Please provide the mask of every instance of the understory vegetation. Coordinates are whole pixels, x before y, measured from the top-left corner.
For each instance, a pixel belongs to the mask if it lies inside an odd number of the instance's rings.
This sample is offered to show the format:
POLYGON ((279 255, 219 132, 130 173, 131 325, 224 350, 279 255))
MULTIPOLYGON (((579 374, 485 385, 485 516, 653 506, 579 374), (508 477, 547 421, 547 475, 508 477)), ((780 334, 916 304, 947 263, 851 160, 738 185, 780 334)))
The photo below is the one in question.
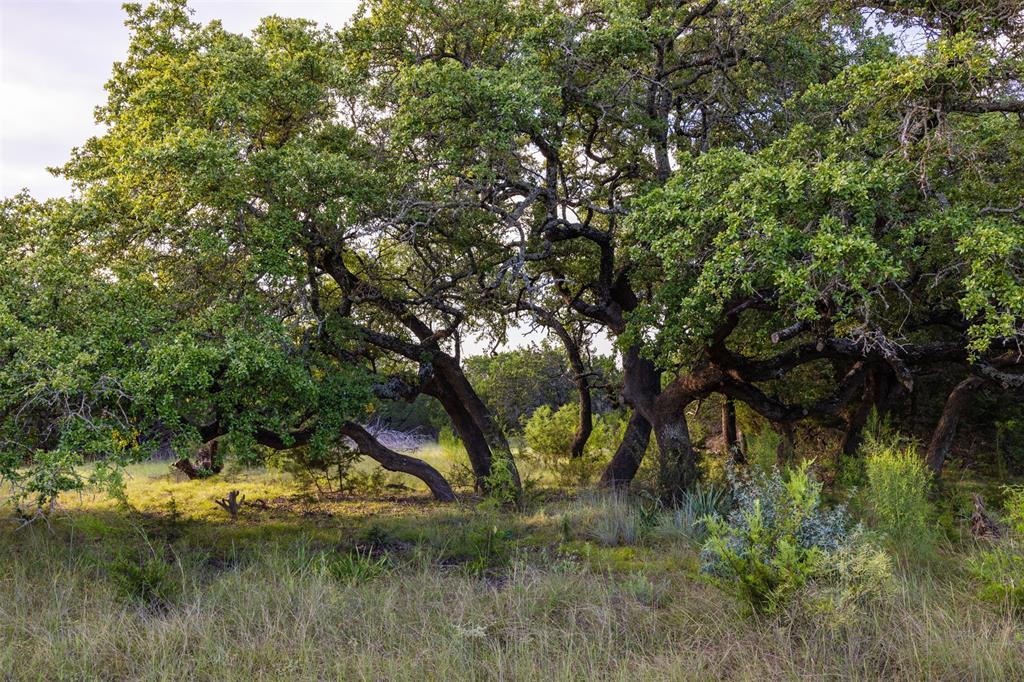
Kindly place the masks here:
MULTIPOLYGON (((943 510, 925 505, 909 520, 887 516, 887 491, 928 501, 930 481, 903 460, 900 443, 873 443, 865 457, 885 473, 869 475, 862 501, 845 508, 821 487, 822 466, 807 461, 793 468, 723 465, 720 477, 704 484, 673 509, 642 490, 630 495, 552 486, 560 474, 539 467, 526 471, 531 495, 518 510, 497 509, 467 487, 456 505, 432 502, 418 480, 393 475, 384 487, 351 485, 342 492, 322 492, 287 472, 231 465, 221 474, 191 481, 165 461, 129 466, 123 495, 114 499, 98 488, 65 495, 46 522, 9 521, 0 532, 7 569, 0 579, 0 670, 11 679, 567 679, 1016 679, 1024 674, 1024 535, 1010 528, 1020 514, 1020 488, 1004 489, 1004 506, 991 513, 1008 532, 1000 539, 978 539, 970 532, 970 506, 943 510), (232 489, 246 493, 236 520, 213 502, 232 489), (906 533, 913 527, 922 532, 907 557, 906 533)), ((444 472, 456 466, 466 455, 430 446, 419 453, 444 472)))

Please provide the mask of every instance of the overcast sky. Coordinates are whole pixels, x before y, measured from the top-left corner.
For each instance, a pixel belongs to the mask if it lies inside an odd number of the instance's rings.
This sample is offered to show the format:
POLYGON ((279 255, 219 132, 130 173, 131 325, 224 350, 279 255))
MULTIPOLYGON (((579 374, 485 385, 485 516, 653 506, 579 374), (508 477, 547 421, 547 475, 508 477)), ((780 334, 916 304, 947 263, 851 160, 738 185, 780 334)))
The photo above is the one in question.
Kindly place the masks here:
MULTIPOLYGON (((120 0, 0 0, 0 186, 0 194, 8 197, 26 186, 36 198, 59 196, 68 192, 68 183, 47 173, 46 168, 66 162, 70 150, 95 133, 92 110, 104 100, 103 86, 111 72, 112 62, 123 59, 129 42, 120 0)), ((221 19, 228 31, 249 32, 262 17, 273 14, 307 18, 339 28, 355 10, 359 0, 191 0, 197 20, 221 19)))

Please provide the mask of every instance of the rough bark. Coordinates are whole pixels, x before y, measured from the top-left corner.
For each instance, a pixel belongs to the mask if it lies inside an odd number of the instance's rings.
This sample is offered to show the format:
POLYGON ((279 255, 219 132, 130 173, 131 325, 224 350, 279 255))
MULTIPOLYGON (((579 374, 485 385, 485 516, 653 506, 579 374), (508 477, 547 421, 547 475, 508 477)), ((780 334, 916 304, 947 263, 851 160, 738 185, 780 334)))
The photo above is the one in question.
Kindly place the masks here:
POLYGON ((940 476, 954 438, 960 417, 970 395, 984 384, 984 380, 976 376, 969 376, 956 385, 948 396, 941 416, 935 428, 927 450, 926 459, 927 464, 936 477, 940 476))
POLYGON ((697 483, 700 473, 698 456, 692 445, 687 422, 685 416, 665 415, 654 423, 654 430, 659 452, 658 489, 662 502, 668 505, 675 505, 681 501, 684 493, 697 483))
POLYGON ((440 472, 423 460, 396 452, 384 446, 363 427, 353 422, 347 422, 342 426, 341 433, 355 442, 359 452, 372 458, 387 470, 409 474, 424 482, 438 501, 451 502, 458 500, 449 483, 440 472))
POLYGON ((621 489, 628 488, 635 476, 641 464, 648 447, 651 433, 651 424, 637 411, 633 409, 628 422, 623 437, 614 455, 604 471, 600 480, 600 485, 614 489, 621 489))
POLYGON ((640 356, 639 348, 629 347, 623 354, 623 398, 632 411, 623 439, 601 477, 601 484, 612 488, 626 488, 632 482, 646 452, 652 430, 652 425, 638 404, 652 404, 660 389, 660 373, 651 362, 640 356))
POLYGON ((723 448, 723 455, 732 456, 736 462, 743 462, 745 459, 744 454, 739 448, 736 418, 735 404, 733 400, 729 398, 725 398, 722 404, 721 413, 723 448))

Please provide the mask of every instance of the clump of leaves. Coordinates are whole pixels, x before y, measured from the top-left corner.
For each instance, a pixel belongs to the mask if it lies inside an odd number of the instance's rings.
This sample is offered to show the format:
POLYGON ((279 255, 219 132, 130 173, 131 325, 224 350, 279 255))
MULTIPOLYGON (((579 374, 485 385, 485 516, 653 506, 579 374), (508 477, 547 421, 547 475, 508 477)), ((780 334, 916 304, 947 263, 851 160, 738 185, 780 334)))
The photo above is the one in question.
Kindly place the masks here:
POLYGON ((361 455, 346 447, 321 447, 303 446, 276 453, 268 458, 268 464, 292 475, 304 489, 315 491, 321 496, 346 490, 353 475, 352 467, 361 455))
POLYGON ((499 509, 517 507, 521 500, 521 492, 515 481, 512 470, 512 464, 509 458, 498 456, 492 461, 490 474, 484 480, 484 487, 487 494, 482 504, 483 508, 499 509))
POLYGON ((731 473, 735 508, 726 518, 706 517, 708 536, 701 553, 701 570, 713 583, 736 594, 757 613, 773 612, 796 593, 806 582, 822 572, 823 559, 846 544, 848 521, 844 508, 826 510, 821 507, 821 484, 810 474, 808 462, 782 475, 777 469, 770 472, 754 470, 747 478, 731 473))
POLYGON ((1019 535, 1024 536, 1024 486, 1019 485, 1017 486, 1008 486, 1004 487, 1005 498, 1004 499, 1004 507, 1006 518, 1013 531, 1019 535))
POLYGON ((578 423, 578 406, 569 402, 555 410, 545 404, 535 410, 524 426, 524 437, 528 449, 527 454, 531 456, 542 466, 553 473, 560 484, 566 486, 585 485, 593 481, 613 453, 619 443, 625 424, 616 414, 598 415, 594 417, 593 430, 580 457, 572 457, 570 453, 578 423))

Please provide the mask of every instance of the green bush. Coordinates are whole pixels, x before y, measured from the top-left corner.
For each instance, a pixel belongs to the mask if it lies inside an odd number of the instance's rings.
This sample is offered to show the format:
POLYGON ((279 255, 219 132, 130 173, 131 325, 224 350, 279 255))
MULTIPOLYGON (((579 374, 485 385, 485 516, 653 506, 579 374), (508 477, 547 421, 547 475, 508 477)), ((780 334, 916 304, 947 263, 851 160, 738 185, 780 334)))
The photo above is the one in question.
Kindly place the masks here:
POLYGON ((1007 605, 1013 609, 1024 609, 1024 548, 1012 540, 981 551, 968 560, 968 569, 972 575, 980 584, 979 597, 990 602, 1007 605))
POLYGON ((585 485, 591 482, 611 457, 620 440, 625 424, 615 413, 594 416, 594 428, 587 442, 582 457, 572 458, 570 452, 578 423, 578 406, 570 403, 554 410, 545 405, 535 410, 524 426, 524 437, 530 455, 542 466, 553 473, 561 485, 585 485))
POLYGON ((107 564, 107 573, 123 598, 127 601, 141 605, 153 610, 164 610, 172 604, 181 592, 181 585, 173 571, 173 566, 155 555, 137 557, 123 554, 107 564))
POLYGON ((733 496, 737 507, 725 518, 711 517, 706 518, 708 536, 701 553, 701 571, 716 585, 734 593, 757 613, 771 612, 786 602, 809 580, 823 573, 826 558, 847 543, 847 519, 843 509, 822 510, 821 505, 821 485, 809 472, 808 462, 782 476, 777 470, 763 472, 756 469, 746 478, 733 474, 733 496))
POLYGON ((860 496, 867 519, 872 527, 888 538, 893 548, 910 553, 921 553, 935 543, 935 528, 932 523, 933 509, 928 497, 931 479, 924 462, 913 445, 901 445, 894 441, 886 442, 872 441, 865 448, 865 483, 860 496))
POLYGON ((1024 486, 1008 486, 1004 488, 1005 495, 1004 506, 1006 518, 1014 532, 1020 535, 1024 536, 1024 486))

